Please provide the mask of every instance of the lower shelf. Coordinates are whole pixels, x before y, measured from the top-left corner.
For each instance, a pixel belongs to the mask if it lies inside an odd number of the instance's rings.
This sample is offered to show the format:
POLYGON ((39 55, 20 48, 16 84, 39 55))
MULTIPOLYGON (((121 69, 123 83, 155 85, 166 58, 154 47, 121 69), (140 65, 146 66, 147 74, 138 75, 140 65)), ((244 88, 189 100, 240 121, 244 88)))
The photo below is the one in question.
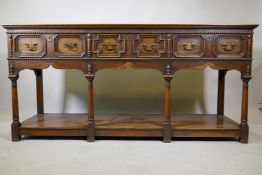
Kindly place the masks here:
MULTIPOLYGON (((95 115, 95 136, 138 137, 163 137, 163 115, 152 114, 142 115, 133 114, 129 115, 95 115)), ((174 115, 171 117, 172 125, 172 137, 219 137, 236 138, 240 137, 241 129, 238 123, 225 116, 220 116, 212 114, 194 114, 192 115, 174 115)), ((20 135, 33 136, 87 136, 87 114, 38 114, 22 122, 19 131, 20 135)))

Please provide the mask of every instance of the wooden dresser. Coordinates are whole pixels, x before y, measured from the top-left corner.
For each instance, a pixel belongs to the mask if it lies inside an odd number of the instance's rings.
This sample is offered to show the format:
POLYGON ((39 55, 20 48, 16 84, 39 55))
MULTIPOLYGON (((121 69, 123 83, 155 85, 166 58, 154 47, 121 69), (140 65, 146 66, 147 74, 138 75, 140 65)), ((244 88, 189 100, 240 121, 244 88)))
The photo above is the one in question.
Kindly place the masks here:
POLYGON ((237 138, 242 143, 248 143, 248 83, 251 78, 253 29, 259 25, 160 25, 156 24, 138 25, 104 25, 3 25, 7 30, 9 75, 12 85, 12 100, 13 118, 12 127, 12 141, 19 141, 22 136, 86 136, 88 141, 94 141, 96 137, 163 137, 163 142, 171 142, 172 138, 185 137, 237 138), (164 109, 163 114, 131 115, 99 115, 94 112, 93 80, 97 71, 108 68, 126 68, 127 66, 136 69, 156 69, 162 73, 165 86, 164 109), (217 114, 172 115, 170 111, 170 83, 176 72, 182 69, 203 69, 207 67, 218 70, 217 114), (82 71, 87 81, 88 114, 52 114, 44 112, 43 85, 43 79, 42 70, 50 66, 57 69, 76 69, 82 71), (30 69, 34 71, 36 79, 37 114, 26 120, 21 122, 19 118, 17 83, 19 72, 25 69, 30 69), (224 115, 224 99, 225 77, 228 70, 236 70, 240 72, 243 84, 241 116, 239 122, 234 121, 224 115))

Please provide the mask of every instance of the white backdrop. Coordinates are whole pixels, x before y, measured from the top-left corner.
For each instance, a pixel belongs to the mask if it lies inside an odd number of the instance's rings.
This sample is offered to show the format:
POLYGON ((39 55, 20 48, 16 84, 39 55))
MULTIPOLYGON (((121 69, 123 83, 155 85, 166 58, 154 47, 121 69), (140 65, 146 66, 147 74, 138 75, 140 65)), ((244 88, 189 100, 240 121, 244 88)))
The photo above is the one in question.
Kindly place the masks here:
MULTIPOLYGON (((0 24, 39 24, 80 23, 129 23, 157 23, 202 24, 262 24, 262 1, 258 0, 173 0, 163 0, 159 1, 155 0, 97 0, 93 1, 89 0, 46 0, 42 1, 30 0, 0 0, 0 24)), ((261 120, 261 114, 258 109, 258 103, 262 101, 262 39, 262 25, 255 32, 254 38, 253 71, 252 69, 253 78, 250 84, 250 94, 249 109, 250 123, 261 120)), ((4 28, 0 28, 0 120, 11 120, 11 85, 8 79, 6 37, 4 28)), ((50 69, 44 71, 45 107, 47 112, 61 112, 63 108, 64 72, 50 69)), ((36 109, 35 102, 35 83, 34 74, 30 71, 23 71, 18 82, 20 100, 19 105, 22 117, 35 113, 36 109)), ((230 72, 227 74, 226 87, 226 94, 225 113, 237 120, 240 120, 241 87, 240 74, 237 72, 230 72)), ((217 78, 217 72, 208 69, 204 71, 204 96, 207 112, 216 112, 216 94, 217 78)), ((85 111, 85 105, 77 98, 72 97, 68 99, 66 111, 73 112, 79 111, 80 112, 85 111)), ((187 93, 180 93, 181 98, 187 93)), ((196 103, 195 112, 199 111, 196 103)))

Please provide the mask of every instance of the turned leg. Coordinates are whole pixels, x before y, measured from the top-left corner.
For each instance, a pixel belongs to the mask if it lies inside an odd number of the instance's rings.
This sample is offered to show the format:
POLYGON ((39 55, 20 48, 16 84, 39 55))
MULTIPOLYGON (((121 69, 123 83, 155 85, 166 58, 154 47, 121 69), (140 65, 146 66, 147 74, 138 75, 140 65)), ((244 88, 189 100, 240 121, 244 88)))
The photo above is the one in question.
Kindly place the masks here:
POLYGON ((94 115, 94 108, 93 91, 93 79, 89 79, 88 82, 88 140, 89 142, 93 142, 95 140, 94 136, 95 132, 94 115))
POLYGON ((242 99, 241 116, 241 124, 240 122, 241 130, 241 135, 240 142, 243 143, 248 143, 249 128, 248 123, 248 83, 251 78, 251 77, 246 76, 242 76, 243 86, 242 95, 242 99))
POLYGON ((13 120, 11 126, 12 137, 12 141, 18 141, 22 138, 21 137, 19 133, 19 129, 21 125, 19 121, 19 113, 18 98, 17 85, 17 81, 19 77, 18 73, 16 74, 10 74, 9 77, 10 81, 11 79, 12 87, 12 104, 13 120))
POLYGON ((164 143, 169 143, 171 142, 172 134, 171 120, 170 117, 171 119, 170 105, 171 107, 170 102, 170 95, 171 97, 170 88, 170 83, 172 79, 172 76, 170 75, 166 75, 168 76, 164 76, 165 82, 165 112, 164 129, 164 143))
POLYGON ((44 112, 44 104, 43 89, 43 80, 42 69, 35 69, 34 71, 36 78, 36 86, 37 102, 37 114, 43 114, 44 112))
POLYGON ((88 82, 88 95, 88 123, 87 138, 88 142, 94 142, 95 140, 95 131, 94 114, 94 107, 93 90, 93 85, 94 75, 92 73, 92 68, 90 64, 88 66, 88 74, 84 76, 87 78, 88 82))
POLYGON ((225 78, 227 71, 228 70, 219 70, 218 73, 218 89, 217 104, 217 115, 224 115, 224 98, 225 82, 225 78))

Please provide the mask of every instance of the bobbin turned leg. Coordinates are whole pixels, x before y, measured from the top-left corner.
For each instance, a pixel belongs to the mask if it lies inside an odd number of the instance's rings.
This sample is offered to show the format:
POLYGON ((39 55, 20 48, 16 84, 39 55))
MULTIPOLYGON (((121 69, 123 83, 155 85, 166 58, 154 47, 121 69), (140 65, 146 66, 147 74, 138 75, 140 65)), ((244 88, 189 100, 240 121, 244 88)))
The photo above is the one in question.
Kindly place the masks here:
POLYGON ((92 73, 92 68, 90 64, 88 66, 88 74, 85 75, 88 81, 88 121, 87 138, 88 142, 94 142, 95 140, 95 131, 94 114, 94 107, 93 90, 93 85, 94 75, 92 73))
POLYGON ((217 115, 224 115, 224 98, 225 82, 225 78, 227 71, 228 70, 219 70, 218 73, 218 89, 217 104, 217 115))
POLYGON ((34 71, 36 78, 36 86, 37 102, 37 114, 43 114, 44 112, 44 105, 43 90, 43 78, 42 69, 35 69, 34 71))
POLYGON ((170 143, 171 141, 172 135, 171 118, 170 120, 171 115, 170 108, 171 104, 170 106, 170 94, 171 96, 170 89, 170 83, 172 79, 173 76, 169 75, 165 75, 164 77, 165 81, 165 112, 164 129, 164 143, 170 143))
POLYGON ((248 83, 251 78, 250 74, 248 73, 244 74, 246 75, 242 75, 243 88, 242 93, 242 99, 241 116, 241 124, 240 122, 241 130, 241 135, 240 142, 243 143, 248 143, 249 128, 248 123, 248 83))
POLYGON ((19 113, 18 98, 17 85, 17 81, 19 77, 19 75, 17 72, 15 75, 14 70, 14 68, 11 64, 10 66, 10 70, 9 79, 11 80, 12 86, 12 104, 13 120, 11 125, 12 141, 18 141, 22 138, 21 137, 19 133, 19 129, 21 125, 19 121, 19 113))

